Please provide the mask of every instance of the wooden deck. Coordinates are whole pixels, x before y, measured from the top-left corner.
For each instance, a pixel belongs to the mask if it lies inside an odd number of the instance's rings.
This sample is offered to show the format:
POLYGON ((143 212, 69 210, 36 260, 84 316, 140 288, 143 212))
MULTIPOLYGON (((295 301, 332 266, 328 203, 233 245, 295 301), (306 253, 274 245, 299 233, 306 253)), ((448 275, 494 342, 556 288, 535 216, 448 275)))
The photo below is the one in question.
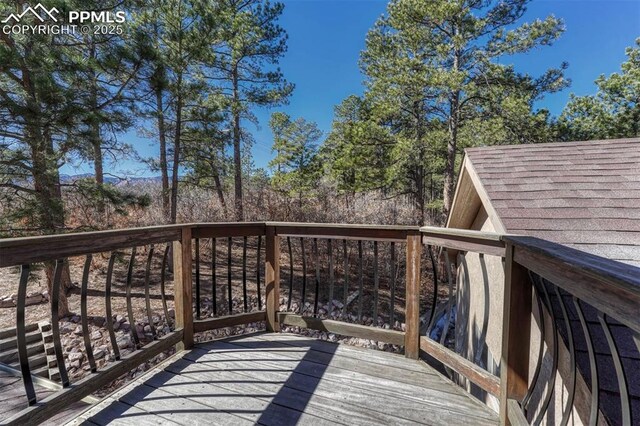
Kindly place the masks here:
POLYGON ((78 417, 70 424, 181 424, 185 425, 208 424, 240 425, 249 424, 278 425, 307 424, 383 425, 408 424, 494 425, 499 423, 497 414, 469 395, 423 362, 410 360, 398 355, 336 344, 289 334, 260 333, 199 344, 132 383, 78 417))
MULTIPOLYGON (((27 405, 28 401, 25 394, 23 382, 21 377, 7 373, 7 372, 0 370, 0 422, 23 409, 27 405)), ((66 408, 43 423, 43 425, 58 425, 75 418, 79 414, 83 412, 90 404, 82 401, 78 401, 66 407, 66 408)), ((38 398, 44 398, 54 393, 54 390, 41 386, 36 383, 35 390, 38 398)))

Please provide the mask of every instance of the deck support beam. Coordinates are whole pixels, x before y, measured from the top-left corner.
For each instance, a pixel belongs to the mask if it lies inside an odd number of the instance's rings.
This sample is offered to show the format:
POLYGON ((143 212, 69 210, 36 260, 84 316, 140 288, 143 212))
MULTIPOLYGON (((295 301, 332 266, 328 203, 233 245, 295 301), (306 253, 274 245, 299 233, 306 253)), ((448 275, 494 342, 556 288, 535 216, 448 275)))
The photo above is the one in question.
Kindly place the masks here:
POLYGON ((192 275, 192 231, 190 226, 186 226, 182 228, 180 240, 174 242, 173 250, 174 254, 174 288, 176 329, 183 329, 183 337, 181 342, 177 346, 177 350, 188 349, 192 347, 194 341, 193 316, 192 275))
POLYGON ((522 401, 528 388, 532 298, 532 285, 528 278, 526 269, 514 261, 514 253, 516 249, 513 244, 507 243, 506 248, 504 297, 503 314, 502 353, 500 373, 501 378, 500 405, 500 420, 502 425, 510 425, 509 414, 509 400, 522 401))
POLYGON ((419 296, 420 292, 421 262, 421 238, 418 233, 417 235, 407 235, 406 258, 406 295, 405 340, 404 344, 405 348, 405 357, 412 359, 418 359, 420 350, 419 333, 419 296))

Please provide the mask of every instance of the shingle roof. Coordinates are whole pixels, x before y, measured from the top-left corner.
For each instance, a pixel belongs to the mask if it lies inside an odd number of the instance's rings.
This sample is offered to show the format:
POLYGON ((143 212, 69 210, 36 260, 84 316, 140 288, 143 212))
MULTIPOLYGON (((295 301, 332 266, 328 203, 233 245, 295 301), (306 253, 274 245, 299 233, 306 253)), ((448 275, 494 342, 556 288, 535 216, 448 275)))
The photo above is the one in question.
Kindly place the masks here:
POLYGON ((626 139, 472 148, 466 150, 467 157, 480 179, 493 206, 506 229, 510 233, 534 236, 570 246, 602 256, 640 266, 640 138, 626 139))

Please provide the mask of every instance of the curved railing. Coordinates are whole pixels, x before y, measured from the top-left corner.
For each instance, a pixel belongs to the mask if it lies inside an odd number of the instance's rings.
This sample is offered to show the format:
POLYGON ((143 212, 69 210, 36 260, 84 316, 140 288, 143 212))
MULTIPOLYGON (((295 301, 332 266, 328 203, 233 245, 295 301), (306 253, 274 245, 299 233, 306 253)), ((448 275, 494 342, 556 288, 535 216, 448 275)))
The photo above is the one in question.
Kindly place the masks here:
POLYGON ((504 423, 539 423, 559 409, 562 425, 577 414, 584 423, 597 424, 599 420, 632 425, 638 385, 630 382, 628 343, 621 345, 620 339, 632 339, 632 346, 640 344, 640 269, 533 238, 500 235, 484 232, 424 227, 261 222, 257 223, 206 223, 0 240, 0 268, 20 267, 16 317, 20 371, 30 406, 3 422, 12 423, 37 423, 172 347, 189 348, 194 344, 194 333, 264 321, 268 331, 307 328, 386 344, 404 352, 406 357, 424 359, 489 403, 494 397, 504 423), (31 374, 25 316, 30 272, 47 263, 52 270, 51 312, 52 336, 52 364, 57 364, 62 390, 38 402, 31 374), (80 310, 79 323, 89 375, 77 380, 68 374, 58 312, 60 288, 70 270, 79 278, 80 310), (89 327, 96 297, 103 302, 111 363, 96 359, 89 327), (605 351, 618 384, 614 392, 607 387, 607 402, 603 402, 602 358, 605 351), (464 307, 477 303, 472 294, 486 299, 473 329, 464 327, 464 307), (114 329, 117 317, 128 322, 132 346, 122 350, 123 331, 114 329), (470 337, 474 347, 457 344, 470 337), (557 391, 560 382, 566 391, 557 391))

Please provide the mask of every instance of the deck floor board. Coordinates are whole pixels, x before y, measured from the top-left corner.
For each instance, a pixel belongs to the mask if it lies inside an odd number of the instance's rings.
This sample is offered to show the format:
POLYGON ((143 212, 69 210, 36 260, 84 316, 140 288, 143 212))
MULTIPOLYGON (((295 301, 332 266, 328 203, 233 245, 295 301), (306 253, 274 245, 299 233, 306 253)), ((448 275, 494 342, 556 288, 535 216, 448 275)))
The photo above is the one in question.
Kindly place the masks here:
POLYGON ((207 424, 317 425, 332 424, 357 425, 388 424, 497 425, 498 415, 422 362, 409 360, 399 355, 345 346, 289 334, 272 334, 264 333, 236 337, 198 344, 193 350, 184 353, 181 357, 146 375, 85 412, 73 424, 119 425, 170 424, 194 425, 207 424))

